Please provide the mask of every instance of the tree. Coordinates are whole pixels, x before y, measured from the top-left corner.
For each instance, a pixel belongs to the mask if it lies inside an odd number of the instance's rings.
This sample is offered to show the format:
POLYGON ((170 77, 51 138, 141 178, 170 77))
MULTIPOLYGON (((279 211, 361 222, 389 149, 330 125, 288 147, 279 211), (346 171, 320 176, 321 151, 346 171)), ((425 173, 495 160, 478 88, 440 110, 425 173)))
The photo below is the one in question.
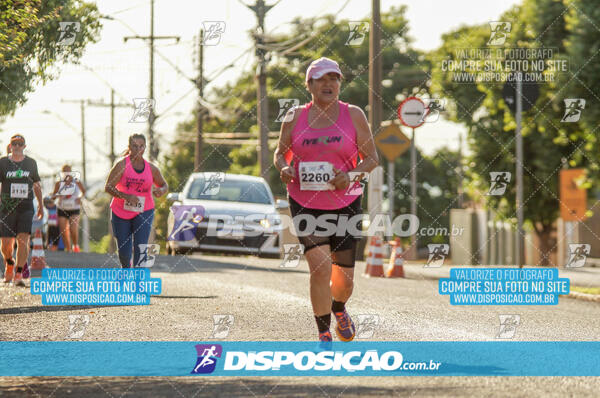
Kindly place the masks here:
MULTIPOLYGON (((497 217, 515 223, 515 189, 514 178, 503 196, 485 195, 490 185, 489 172, 494 171, 513 171, 515 167, 514 131, 516 126, 515 119, 502 99, 502 84, 486 83, 457 83, 451 71, 442 69, 441 59, 457 59, 457 48, 486 48, 491 31, 486 24, 460 28, 443 36, 443 45, 430 56, 435 61, 434 66, 432 90, 439 96, 449 96, 452 104, 449 109, 453 119, 467 125, 472 156, 469 163, 471 195, 485 202, 496 213, 497 217)), ((590 159, 581 155, 580 148, 591 144, 586 134, 576 133, 582 127, 575 124, 559 123, 562 116, 562 87, 558 81, 540 85, 540 97, 530 110, 523 114, 522 129, 524 148, 524 201, 523 205, 525 217, 541 241, 542 265, 548 264, 548 256, 555 246, 550 236, 559 211, 558 190, 558 172, 563 166, 563 161, 568 161, 571 166, 588 167, 590 159)), ((551 0, 525 0, 522 5, 516 6, 503 14, 498 20, 511 22, 512 26, 505 47, 547 48, 551 47, 557 49, 556 59, 565 55, 565 41, 569 35, 565 18, 567 9, 565 4, 551 0)))
POLYGON ((0 3, 0 80, 2 87, 0 91, 0 117, 13 113, 18 106, 26 103, 26 95, 34 90, 37 83, 44 83, 58 75, 56 67, 58 63, 75 62, 80 59, 87 44, 96 41, 100 28, 98 9, 94 4, 71 0, 5 0, 0 3), (69 45, 62 45, 58 42, 61 37, 60 22, 72 22, 79 23, 80 30, 75 35, 75 41, 69 45))

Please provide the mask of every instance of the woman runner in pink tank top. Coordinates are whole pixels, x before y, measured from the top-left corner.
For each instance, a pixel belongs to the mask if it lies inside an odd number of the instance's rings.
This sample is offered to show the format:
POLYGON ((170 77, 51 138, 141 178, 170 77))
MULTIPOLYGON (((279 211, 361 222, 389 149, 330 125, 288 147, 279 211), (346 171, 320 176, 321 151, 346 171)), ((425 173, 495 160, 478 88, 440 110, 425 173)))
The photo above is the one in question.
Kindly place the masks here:
POLYGON ((378 165, 378 157, 369 125, 363 112, 359 107, 339 101, 339 97, 342 74, 336 61, 326 58, 321 58, 312 62, 306 73, 306 86, 312 97, 311 102, 289 112, 282 124, 279 143, 273 160, 287 189, 295 228, 310 268, 310 296, 319 334, 319 340, 326 343, 333 340, 330 332, 331 312, 335 314, 337 337, 343 341, 351 341, 355 335, 355 327, 344 306, 352 294, 357 239, 361 237, 360 230, 361 199, 362 189, 359 181, 378 165), (315 223, 320 216, 336 226, 324 233, 315 223))
POLYGON ((133 248, 133 267, 144 266, 144 258, 141 254, 141 250, 148 242, 154 215, 154 201, 153 196, 160 197, 167 193, 168 186, 158 167, 143 158, 146 144, 145 136, 138 134, 134 134, 129 137, 129 146, 124 158, 117 162, 111 170, 106 182, 105 191, 113 196, 110 206, 112 210, 111 217, 113 232, 118 244, 119 259, 122 267, 127 268, 131 266, 130 262, 133 248))

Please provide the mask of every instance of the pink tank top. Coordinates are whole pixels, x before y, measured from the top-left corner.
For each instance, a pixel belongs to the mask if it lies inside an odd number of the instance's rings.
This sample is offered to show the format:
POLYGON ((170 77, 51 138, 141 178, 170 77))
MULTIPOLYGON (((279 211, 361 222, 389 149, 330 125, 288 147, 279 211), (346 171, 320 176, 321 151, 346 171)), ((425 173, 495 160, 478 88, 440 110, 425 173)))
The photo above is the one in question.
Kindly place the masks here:
POLYGON ((322 191, 300 190, 300 183, 299 162, 329 161, 335 168, 346 172, 355 168, 357 164, 359 154, 356 139, 356 130, 352 121, 347 103, 338 101, 340 109, 338 119, 331 126, 323 128, 313 128, 308 125, 308 113, 313 104, 309 102, 303 109, 291 134, 292 144, 291 149, 285 155, 286 161, 294 167, 297 178, 287 185, 289 196, 306 208, 330 210, 343 208, 352 203, 360 195, 347 195, 347 190, 332 190, 322 191))
MULTIPOLYGON (((126 164, 124 172, 116 187, 119 191, 145 198, 143 210, 146 211, 154 208, 154 202, 152 192, 153 178, 150 165, 148 161, 144 160, 144 169, 142 173, 139 173, 134 170, 128 155, 125 159, 126 164)), ((114 196, 110 206, 115 215, 124 219, 131 219, 141 213, 124 209, 125 200, 114 196)))

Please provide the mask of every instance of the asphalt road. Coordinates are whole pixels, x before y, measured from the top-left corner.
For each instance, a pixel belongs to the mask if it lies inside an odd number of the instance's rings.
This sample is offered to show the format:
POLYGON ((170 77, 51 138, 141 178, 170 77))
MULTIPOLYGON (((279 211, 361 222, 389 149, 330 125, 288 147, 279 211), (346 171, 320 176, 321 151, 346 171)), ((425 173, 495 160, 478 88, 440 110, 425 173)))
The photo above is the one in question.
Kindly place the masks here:
MULTIPOLYGON (((215 340, 213 315, 232 315, 233 321, 225 340, 315 340, 316 332, 308 295, 308 268, 304 262, 291 269, 279 267, 281 260, 270 260, 247 257, 195 255, 191 257, 158 256, 151 275, 162 279, 163 289, 161 296, 152 297, 150 306, 120 307, 89 306, 85 307, 42 307, 40 296, 30 296, 28 289, 0 286, 0 340, 70 341, 68 314, 88 315, 89 322, 80 340, 89 341, 119 340, 134 341, 166 340, 171 341, 194 341, 215 340)), ((136 396, 185 397, 218 396, 336 397, 371 396, 598 396, 599 378, 537 377, 410 377, 366 378, 362 377, 232 378, 40 378, 6 378, 0 378, 0 396, 88 396, 93 397, 136 396)), ((369 340, 432 341, 496 341, 500 314, 519 314, 521 320, 513 339, 522 341, 597 340, 600 333, 600 304, 561 297, 558 306, 451 306, 448 297, 438 295, 437 278, 447 273, 447 269, 425 269, 420 266, 406 266, 407 279, 364 278, 364 263, 358 263, 355 290, 347 307, 353 318, 366 313, 380 320, 369 340)), ((116 259, 104 255, 47 253, 50 266, 116 266, 116 259)), ((596 271, 583 270, 578 277, 595 283, 596 271)))

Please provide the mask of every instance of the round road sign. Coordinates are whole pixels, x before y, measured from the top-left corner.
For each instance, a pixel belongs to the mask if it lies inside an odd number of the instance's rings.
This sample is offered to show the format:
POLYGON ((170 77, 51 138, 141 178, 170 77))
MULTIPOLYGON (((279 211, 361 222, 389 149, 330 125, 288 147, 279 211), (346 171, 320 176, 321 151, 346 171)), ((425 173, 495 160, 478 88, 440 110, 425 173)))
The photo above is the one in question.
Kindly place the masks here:
POLYGON ((424 122, 428 109, 424 102, 420 98, 416 97, 409 97, 404 100, 398 107, 398 116, 401 123, 406 126, 414 128, 421 126, 424 122))

